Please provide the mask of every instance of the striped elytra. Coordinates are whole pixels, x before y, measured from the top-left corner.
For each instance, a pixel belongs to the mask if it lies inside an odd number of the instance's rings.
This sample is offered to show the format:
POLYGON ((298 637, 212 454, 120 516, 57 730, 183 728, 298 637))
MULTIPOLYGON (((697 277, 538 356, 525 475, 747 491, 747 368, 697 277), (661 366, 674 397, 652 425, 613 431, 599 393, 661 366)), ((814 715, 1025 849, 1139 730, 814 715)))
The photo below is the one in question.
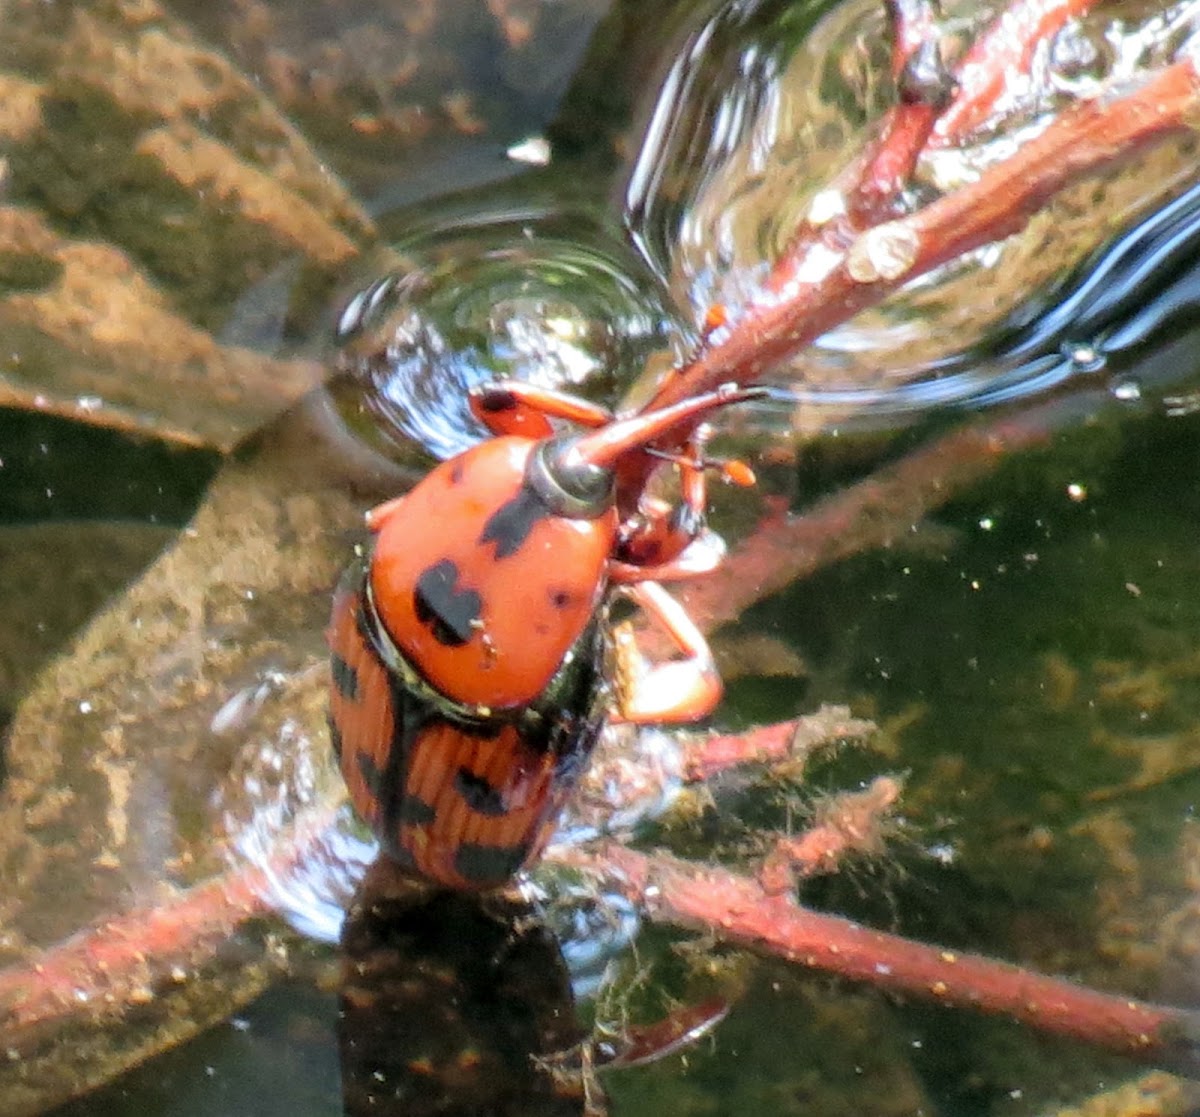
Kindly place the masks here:
POLYGON ((525 709, 516 718, 469 716, 425 687, 410 685, 384 663, 399 654, 388 643, 366 593, 363 569, 356 565, 336 591, 328 637, 331 649, 330 731, 353 806, 378 837, 385 852, 409 871, 446 888, 476 890, 500 886, 539 854, 598 734, 602 720, 597 665, 600 649, 598 626, 591 626, 554 688, 552 701, 525 709))

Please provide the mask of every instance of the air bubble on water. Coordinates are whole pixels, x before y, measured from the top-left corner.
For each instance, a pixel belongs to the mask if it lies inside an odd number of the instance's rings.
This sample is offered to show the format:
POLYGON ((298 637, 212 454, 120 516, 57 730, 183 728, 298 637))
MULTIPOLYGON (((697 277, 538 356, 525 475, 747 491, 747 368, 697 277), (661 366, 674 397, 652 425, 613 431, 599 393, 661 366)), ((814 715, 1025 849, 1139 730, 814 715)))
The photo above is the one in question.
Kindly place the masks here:
POLYGON ((1130 377, 1122 377, 1113 381, 1110 387, 1111 395, 1120 402, 1139 402, 1143 396, 1140 383, 1137 379, 1130 377))
POLYGON ((548 165, 551 160, 551 149, 548 140, 541 136, 532 136, 512 145, 506 149, 506 157, 512 161, 529 165, 540 166, 548 165))
POLYGON ((1062 346, 1062 353, 1071 363, 1075 371, 1079 373, 1094 373, 1100 371, 1106 366, 1107 360, 1103 351, 1093 344, 1086 342, 1068 342, 1062 346))

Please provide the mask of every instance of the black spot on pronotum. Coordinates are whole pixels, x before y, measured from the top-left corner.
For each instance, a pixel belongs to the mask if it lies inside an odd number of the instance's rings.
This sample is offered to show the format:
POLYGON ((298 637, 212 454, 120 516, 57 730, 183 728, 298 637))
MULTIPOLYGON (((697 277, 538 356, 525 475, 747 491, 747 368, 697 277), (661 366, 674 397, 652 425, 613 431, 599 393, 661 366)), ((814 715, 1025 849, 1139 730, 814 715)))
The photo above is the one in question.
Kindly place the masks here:
POLYGON ((479 539, 480 544, 495 543, 495 558, 503 559, 517 552, 523 544, 537 522, 551 515, 550 511, 537 495, 528 488, 522 487, 514 497, 494 512, 485 525, 479 539))
POLYGON ((459 573, 457 566, 450 559, 443 559, 423 572, 417 580, 414 592, 414 611, 419 622, 430 628, 435 639, 445 646, 457 647, 466 644, 472 636, 481 614, 482 600, 477 591, 457 588, 459 573))
POLYGON ((470 808, 478 813, 494 817, 503 816, 507 810, 500 791, 485 778, 474 773, 464 767, 460 767, 455 777, 455 788, 470 808))
POLYGON ((465 844, 459 847, 455 856, 455 868, 463 879, 474 884, 483 885, 500 883, 508 880, 520 869, 528 853, 528 845, 523 843, 517 846, 487 846, 475 844, 465 844))
POLYGON ((331 657, 331 666, 333 683, 341 696, 348 701, 355 702, 358 698, 358 677, 355 668, 340 655, 334 651, 331 657))

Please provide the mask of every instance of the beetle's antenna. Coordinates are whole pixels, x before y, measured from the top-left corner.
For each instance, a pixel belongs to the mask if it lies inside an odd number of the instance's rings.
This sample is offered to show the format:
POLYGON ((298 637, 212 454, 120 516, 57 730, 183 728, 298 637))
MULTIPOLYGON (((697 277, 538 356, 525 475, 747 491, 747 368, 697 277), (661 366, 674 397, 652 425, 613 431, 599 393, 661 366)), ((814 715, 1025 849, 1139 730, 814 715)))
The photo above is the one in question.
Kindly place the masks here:
POLYGON ((754 472, 745 462, 735 459, 714 458, 709 456, 689 457, 685 454, 668 452, 647 446, 644 451, 648 456, 674 465, 678 468, 698 472, 710 470, 719 473, 722 480, 738 487, 752 487, 756 482, 754 472))

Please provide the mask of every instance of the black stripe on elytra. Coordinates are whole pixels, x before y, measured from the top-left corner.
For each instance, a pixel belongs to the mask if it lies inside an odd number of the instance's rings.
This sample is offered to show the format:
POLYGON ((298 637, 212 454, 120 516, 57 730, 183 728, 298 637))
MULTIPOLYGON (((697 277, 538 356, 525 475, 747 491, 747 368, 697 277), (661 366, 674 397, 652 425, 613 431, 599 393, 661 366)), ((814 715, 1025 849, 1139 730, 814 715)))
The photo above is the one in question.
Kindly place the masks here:
POLYGON ((431 824, 437 815, 435 809, 423 799, 410 793, 406 793, 403 797, 399 814, 402 825, 423 826, 431 824))
POLYGON ((552 515, 551 511, 535 492, 523 485, 516 495, 492 514, 487 521, 479 538, 480 544, 495 543, 495 558, 503 559, 518 551, 538 522, 552 515))
POLYGON ((408 766, 419 737, 431 721, 432 713, 428 705, 401 686, 393 684, 391 688, 394 732, 379 792, 382 811, 383 833, 391 844, 398 844, 398 828, 408 821, 404 814, 404 809, 410 798, 407 793, 408 766))
POLYGON ((491 817, 500 817, 508 812, 501 792, 485 778, 461 766, 455 776, 454 786, 472 811, 491 817))
POLYGON ((490 846, 468 843, 460 846, 455 855, 455 869, 464 880, 479 885, 497 884, 508 880, 520 869, 528 853, 529 847, 527 843, 511 846, 490 846))
POLYGON ((380 799, 380 792, 383 782, 384 774, 369 753, 359 752, 356 757, 360 775, 372 799, 378 803, 380 799))
POLYGON ((338 652, 334 651, 331 656, 331 667, 333 683, 341 696, 348 701, 353 702, 358 701, 359 683, 356 669, 345 659, 338 652))
POLYGON ((327 720, 328 730, 332 748, 335 756, 340 762, 342 756, 343 746, 343 737, 340 729, 332 713, 327 713, 327 720))
POLYGON ((466 644, 474 633, 481 614, 482 599, 475 590, 457 588, 459 569, 450 559, 443 559, 424 571, 418 578, 413 592, 414 610, 418 621, 429 628, 437 641, 446 646, 456 647, 466 644))

